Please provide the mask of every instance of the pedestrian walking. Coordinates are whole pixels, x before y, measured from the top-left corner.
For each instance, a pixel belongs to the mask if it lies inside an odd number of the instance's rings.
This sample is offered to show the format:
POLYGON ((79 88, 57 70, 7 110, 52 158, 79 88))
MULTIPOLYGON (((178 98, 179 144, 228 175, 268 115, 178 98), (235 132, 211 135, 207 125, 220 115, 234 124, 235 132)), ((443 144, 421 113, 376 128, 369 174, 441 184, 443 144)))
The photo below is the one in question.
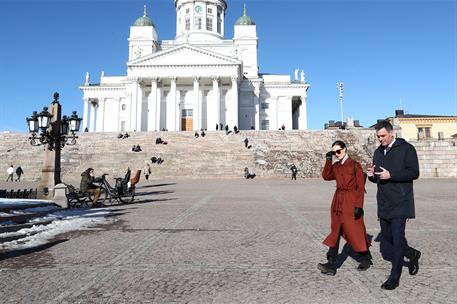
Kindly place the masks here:
POLYGON ((392 254, 390 258, 392 266, 388 279, 381 285, 381 289, 392 290, 398 288, 403 266, 407 266, 410 275, 416 275, 419 269, 419 260, 421 252, 409 246, 405 236, 406 220, 415 218, 415 209, 413 187, 413 181, 419 177, 419 167, 416 149, 402 138, 395 138, 395 133, 390 122, 381 120, 375 127, 377 137, 381 145, 374 152, 372 166, 367 169, 367 175, 370 181, 377 184, 377 195, 378 215, 381 231, 381 248, 390 248, 392 254), (410 263, 404 263, 404 256, 408 259, 410 263))
POLYGON ((318 268, 323 274, 330 275, 335 275, 337 270, 336 260, 338 253, 341 235, 346 241, 359 256, 360 260, 357 270, 364 271, 368 269, 371 265, 371 255, 369 249, 369 242, 366 234, 366 230, 363 217, 364 211, 363 212, 365 184, 365 179, 361 165, 353 160, 347 153, 346 144, 339 140, 332 143, 332 150, 327 152, 325 165, 321 176, 327 181, 336 180, 336 190, 334 194, 331 206, 331 232, 326 238, 323 243, 329 247, 327 254, 328 263, 319 263, 318 268), (334 155, 337 161, 332 164, 332 159, 334 155))
POLYGON ((149 164, 147 162, 145 166, 143 169, 144 174, 145 176, 145 178, 147 181, 151 173, 151 169, 149 164))
POLYGON ((7 178, 6 182, 10 181, 9 180, 10 178, 12 182, 14 181, 14 177, 13 176, 14 172, 14 168, 12 164, 7 170, 8 177, 7 178))
POLYGON ((292 180, 296 180, 297 172, 298 174, 298 168, 294 165, 296 164, 293 164, 290 169, 292 173, 291 181, 292 180))
POLYGON ((22 168, 20 167, 22 166, 18 166, 16 169, 16 181, 19 182, 22 174, 24 173, 22 168))

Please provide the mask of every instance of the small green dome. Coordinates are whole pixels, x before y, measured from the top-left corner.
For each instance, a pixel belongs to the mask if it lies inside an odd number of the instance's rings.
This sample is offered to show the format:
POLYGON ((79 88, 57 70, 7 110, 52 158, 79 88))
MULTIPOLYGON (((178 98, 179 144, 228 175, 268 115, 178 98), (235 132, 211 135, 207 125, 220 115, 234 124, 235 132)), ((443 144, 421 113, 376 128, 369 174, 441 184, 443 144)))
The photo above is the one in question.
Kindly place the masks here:
POLYGON ((143 16, 138 18, 134 23, 133 26, 151 26, 155 27, 155 26, 152 21, 147 15, 146 8, 146 6, 144 6, 144 14, 143 16))
POLYGON ((235 25, 255 25, 255 23, 252 19, 251 17, 247 16, 246 11, 246 5, 244 5, 244 12, 243 16, 242 16, 236 21, 235 25))

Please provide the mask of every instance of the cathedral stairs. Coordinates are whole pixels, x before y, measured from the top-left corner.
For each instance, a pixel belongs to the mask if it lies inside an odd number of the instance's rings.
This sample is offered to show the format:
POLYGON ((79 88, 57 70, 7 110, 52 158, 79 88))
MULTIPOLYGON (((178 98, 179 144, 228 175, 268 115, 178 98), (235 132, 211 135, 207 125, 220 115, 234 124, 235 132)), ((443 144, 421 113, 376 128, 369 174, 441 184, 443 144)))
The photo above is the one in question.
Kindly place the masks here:
MULTIPOLYGON (((326 131, 242 131, 238 134, 226 135, 224 131, 209 131, 205 137, 194 138, 194 132, 139 132, 129 133, 130 137, 123 139, 117 139, 118 133, 80 133, 76 146, 65 146, 62 150, 62 181, 77 181, 81 172, 90 167, 95 167, 97 174, 107 173, 112 177, 122 176, 128 166, 133 170, 142 169, 147 161, 151 165, 152 179, 180 178, 238 178, 243 177, 245 167, 251 168, 258 176, 265 177, 285 176, 290 173, 289 167, 293 162, 300 168, 299 177, 318 177, 323 164, 323 156, 334 139, 348 137, 340 132, 326 131), (160 157, 165 161, 161 164, 152 164, 150 160, 152 156, 160 157), (166 145, 154 143, 158 136, 169 143, 166 145), (133 145, 141 145, 142 152, 131 151, 133 145), (244 138, 249 138, 250 149, 245 148, 244 138)), ((40 177, 44 148, 30 146, 27 134, 0 134, 3 145, 0 149, 0 155, 6 168, 7 164, 21 165, 25 173, 24 178, 36 180, 40 177)), ((360 134, 352 141, 356 144, 359 140, 360 134)), ((365 154, 361 158, 367 158, 365 154)))
MULTIPOLYGON (((150 165, 152 173, 150 178, 158 180, 162 179, 199 178, 242 178, 246 167, 252 168, 258 177, 273 178, 290 176, 290 166, 294 163, 299 169, 298 176, 308 178, 320 177, 325 155, 333 141, 340 139, 348 144, 349 154, 365 166, 371 164, 372 153, 376 147, 376 141, 373 130, 287 131, 242 131, 238 134, 226 134, 222 131, 209 131, 205 137, 194 138, 194 132, 137 132, 129 133, 130 137, 126 139, 117 139, 118 133, 80 133, 76 146, 65 146, 62 151, 62 178, 64 182, 79 183, 81 172, 90 167, 95 168, 97 176, 103 173, 109 174, 108 180, 123 175, 128 166, 133 170, 142 169, 147 161, 150 165), (152 156, 160 157, 165 161, 161 164, 152 164, 150 160, 152 156), (140 145, 143 151, 135 153, 131 151, 133 145, 140 145), (169 143, 166 145, 154 143, 158 136, 169 143), (250 150, 244 147, 244 138, 249 138, 250 150)), ((6 169, 10 164, 21 165, 25 172, 23 176, 24 180, 38 180, 41 174, 44 152, 44 147, 34 147, 30 145, 27 133, 2 133, 1 138, 0 155, 2 162, 0 169, 6 180, 6 169)), ((456 177, 455 162, 457 155, 455 140, 431 142, 412 142, 417 148, 420 161, 421 177, 456 177)))

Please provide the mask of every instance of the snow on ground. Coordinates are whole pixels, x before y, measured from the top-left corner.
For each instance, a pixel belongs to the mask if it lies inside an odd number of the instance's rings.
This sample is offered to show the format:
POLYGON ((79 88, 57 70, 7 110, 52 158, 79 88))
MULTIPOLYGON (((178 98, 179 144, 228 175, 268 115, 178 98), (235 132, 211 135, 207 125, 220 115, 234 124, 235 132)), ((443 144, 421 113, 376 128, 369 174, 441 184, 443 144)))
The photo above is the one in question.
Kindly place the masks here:
MULTIPOLYGON (((33 218, 30 222, 52 221, 52 223, 45 225, 35 225, 30 228, 26 228, 15 232, 0 233, 0 238, 3 238, 18 235, 28 235, 27 237, 8 242, 0 243, 0 250, 5 251, 30 248, 46 244, 58 235, 72 231, 83 230, 87 230, 97 225, 111 223, 116 220, 111 217, 107 217, 111 211, 105 208, 91 209, 87 208, 75 209, 61 209, 54 206, 33 208, 15 211, 14 214, 49 211, 53 212, 37 218, 33 218)), ((52 201, 19 199, 0 199, 0 207, 9 207, 26 204, 33 204, 52 203, 52 201)))

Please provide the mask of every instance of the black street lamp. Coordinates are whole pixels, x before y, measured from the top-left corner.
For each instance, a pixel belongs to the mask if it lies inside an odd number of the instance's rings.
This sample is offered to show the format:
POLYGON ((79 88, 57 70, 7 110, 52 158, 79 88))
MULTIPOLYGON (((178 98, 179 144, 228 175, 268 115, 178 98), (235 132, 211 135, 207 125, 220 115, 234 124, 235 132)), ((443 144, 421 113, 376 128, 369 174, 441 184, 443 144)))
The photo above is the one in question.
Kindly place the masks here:
MULTIPOLYGON (((48 107, 44 107, 40 113, 34 111, 31 117, 27 118, 26 119, 31 137, 29 137, 31 145, 36 146, 48 144, 48 149, 53 150, 57 149, 56 143, 60 141, 60 148, 62 148, 66 145, 75 145, 77 137, 75 133, 79 131, 80 123, 82 119, 77 116, 76 111, 73 111, 72 115, 68 118, 65 114, 61 119, 59 114, 54 121, 53 119, 53 115, 48 112, 48 107), (69 136, 69 131, 72 134, 69 136)), ((51 107, 56 105, 60 107, 58 99, 60 94, 55 93, 51 107)), ((60 108, 58 112, 60 113, 60 108)))
POLYGON ((54 99, 50 106, 50 112, 48 112, 48 108, 44 107, 40 113, 34 111, 31 117, 26 118, 29 130, 31 134, 29 138, 32 146, 47 145, 47 149, 40 182, 39 189, 46 193, 49 188, 57 184, 61 183, 60 175, 61 169, 61 158, 60 160, 61 149, 66 145, 75 145, 78 137, 76 134, 79 131, 81 120, 77 115, 75 110, 70 117, 65 116, 61 117, 61 106, 58 100, 59 94, 54 92, 54 99))

